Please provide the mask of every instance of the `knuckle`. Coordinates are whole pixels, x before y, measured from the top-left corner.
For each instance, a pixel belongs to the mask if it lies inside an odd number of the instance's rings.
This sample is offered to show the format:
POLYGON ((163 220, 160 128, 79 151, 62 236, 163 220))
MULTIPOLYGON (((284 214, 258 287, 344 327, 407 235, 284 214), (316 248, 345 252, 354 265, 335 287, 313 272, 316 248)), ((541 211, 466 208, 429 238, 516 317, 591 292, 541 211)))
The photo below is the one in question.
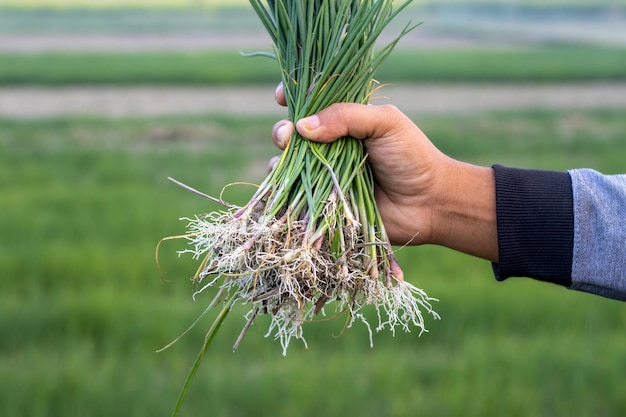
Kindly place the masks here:
POLYGON ((392 116, 396 117, 402 114, 400 110, 395 105, 391 104, 383 104, 379 106, 379 108, 390 116, 392 116))

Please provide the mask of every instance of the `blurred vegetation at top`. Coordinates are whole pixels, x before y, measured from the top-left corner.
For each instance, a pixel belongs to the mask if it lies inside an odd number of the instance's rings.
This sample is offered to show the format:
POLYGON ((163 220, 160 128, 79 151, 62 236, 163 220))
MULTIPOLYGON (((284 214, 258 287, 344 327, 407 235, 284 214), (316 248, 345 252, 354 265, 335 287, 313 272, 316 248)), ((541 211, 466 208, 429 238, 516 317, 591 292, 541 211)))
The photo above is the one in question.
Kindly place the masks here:
MULTIPOLYGON (((278 66, 270 60, 257 58, 252 65, 239 52, 271 51, 271 43, 260 22, 246 2, 182 1, 145 2, 15 1, 0 1, 0 85, 127 85, 131 84, 178 85, 184 84, 213 85, 276 83, 278 66), (107 44, 111 37, 115 42, 107 44)), ((401 41, 397 50, 379 72, 381 82, 532 82, 626 80, 626 5, 616 1, 490 1, 467 2, 450 0, 439 2, 416 1, 393 22, 387 33, 394 35, 409 21, 424 22, 401 41)))
MULTIPOLYGON (((96 1, 90 0, 0 0, 0 6, 37 8, 38 7, 48 7, 67 8, 78 7, 103 8, 154 7, 228 7, 245 5, 249 4, 247 0, 100 0, 96 1)), ((567 6, 574 5, 618 5, 622 4, 621 0, 599 0, 595 1, 585 0, 518 0, 505 3, 510 5, 539 6, 563 5, 567 6)), ((478 4, 483 5, 498 5, 504 3, 496 0, 442 0, 435 2, 431 0, 414 0, 414 4, 419 5, 429 4, 458 5, 478 4)))

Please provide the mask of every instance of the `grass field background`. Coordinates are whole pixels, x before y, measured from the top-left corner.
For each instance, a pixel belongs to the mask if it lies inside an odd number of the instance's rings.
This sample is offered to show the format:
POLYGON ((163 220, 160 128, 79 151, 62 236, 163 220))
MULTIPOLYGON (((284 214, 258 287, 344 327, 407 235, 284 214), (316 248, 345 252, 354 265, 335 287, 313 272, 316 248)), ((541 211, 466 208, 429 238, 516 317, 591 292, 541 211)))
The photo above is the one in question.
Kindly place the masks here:
MULTIPOLYGON (((194 320, 209 300, 206 295, 193 302, 189 282, 195 266, 189 258, 176 259, 177 242, 163 245, 161 252, 162 271, 171 282, 161 281, 153 255, 159 238, 180 233, 185 226, 177 218, 217 208, 164 180, 170 175, 213 194, 231 181, 261 181, 266 160, 276 152, 266 139, 273 120, 243 120, 209 117, 110 121, 81 119, 44 120, 37 122, 0 121, 0 162, 3 215, 0 220, 3 252, 0 256, 0 328, 3 336, 0 359, 0 409, 3 415, 40 416, 168 416, 209 320, 165 353, 154 353, 194 320)), ((399 257, 409 279, 437 298, 442 321, 428 321, 431 332, 422 336, 377 334, 370 350, 365 329, 358 325, 337 339, 342 320, 307 325, 308 351, 295 342, 284 359, 278 342, 263 338, 263 319, 253 328, 236 354, 230 348, 244 320, 233 313, 206 359, 189 396, 183 415, 248 416, 339 415, 522 416, 621 416, 626 410, 622 387, 626 358, 626 343, 622 336, 626 315, 623 304, 523 279, 496 284, 488 263, 435 247, 401 249, 399 257)), ((432 117, 419 124, 445 152, 470 162, 556 169, 582 165, 614 173, 624 168, 626 122, 621 111, 487 114, 482 117, 432 117)), ((245 187, 228 190, 228 199, 242 203, 251 191, 245 187)))
MULTIPOLYGON (((212 317, 208 318, 167 352, 154 352, 177 336, 205 309, 210 293, 192 301, 190 280, 197 263, 175 254, 185 244, 168 241, 160 250, 163 281, 155 262, 155 246, 162 237, 183 233, 185 224, 177 219, 218 208, 166 181, 169 175, 213 195, 233 181, 261 182, 269 158, 278 152, 268 138, 274 119, 208 115, 138 119, 62 118, 23 121, 0 118, 0 415, 37 417, 168 416, 212 317)), ((278 342, 264 338, 264 320, 254 326, 236 353, 230 348, 244 323, 240 309, 231 314, 202 365, 181 415, 238 416, 475 416, 616 417, 626 415, 623 391, 626 362, 626 310, 621 303, 525 279, 496 283, 489 263, 437 247, 401 248, 398 253, 408 279, 440 300, 435 306, 443 320, 429 321, 426 335, 376 333, 372 350, 365 327, 356 325, 339 337, 343 321, 309 324, 305 328, 309 349, 295 342, 284 358, 278 342)), ((410 115, 445 153, 468 162, 561 170, 583 166, 609 173, 624 173, 626 120, 623 109, 519 111, 445 116, 410 115)), ((223 50, 194 52, 33 54, 3 53, 0 57, 0 83, 4 86, 50 86, 95 85, 268 83, 269 93, 276 80, 270 61, 247 61, 223 50)), ((624 82, 624 52, 621 48, 539 42, 503 51, 488 48, 397 51, 380 78, 400 82, 455 81, 474 82, 624 82)), ((36 28, 49 11, 36 10, 0 13, 2 33, 49 33, 36 28)), ((121 23, 125 12, 111 11, 103 17, 103 31, 121 32, 135 24, 121 23)), ((64 33, 84 33, 79 12, 71 11, 59 18, 64 33)), ((245 186, 227 188, 224 198, 242 204, 253 191, 245 186)), ((173 32, 184 26, 173 20, 173 32)))

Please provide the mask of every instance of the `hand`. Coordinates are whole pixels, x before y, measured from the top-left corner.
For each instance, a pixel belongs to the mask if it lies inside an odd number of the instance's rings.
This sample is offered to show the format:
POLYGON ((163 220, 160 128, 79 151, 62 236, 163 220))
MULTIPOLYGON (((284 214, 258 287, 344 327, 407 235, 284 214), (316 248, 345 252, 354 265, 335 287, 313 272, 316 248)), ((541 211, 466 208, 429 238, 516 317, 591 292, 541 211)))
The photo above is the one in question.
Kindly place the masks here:
MULTIPOLYGON (((497 260, 497 238, 495 228, 495 186, 491 169, 467 164, 454 160, 439 151, 419 128, 406 116, 392 105, 374 106, 340 102, 310 117, 297 121, 295 127, 302 136, 317 142, 330 142, 346 135, 363 140, 376 181, 375 196, 390 241, 394 244, 438 244, 495 261, 497 260)), ((284 149, 291 137, 294 127, 292 122, 283 119, 274 126, 272 137, 277 147, 284 149)), ((279 104, 285 105, 283 89, 280 85, 276 91, 276 98, 279 104)))

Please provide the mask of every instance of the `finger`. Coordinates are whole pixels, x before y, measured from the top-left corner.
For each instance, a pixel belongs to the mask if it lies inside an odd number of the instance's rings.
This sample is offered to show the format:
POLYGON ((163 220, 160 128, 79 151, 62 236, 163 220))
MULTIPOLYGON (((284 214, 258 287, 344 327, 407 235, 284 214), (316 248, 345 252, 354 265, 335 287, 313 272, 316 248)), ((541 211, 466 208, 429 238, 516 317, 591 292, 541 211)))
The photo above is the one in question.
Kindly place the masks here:
POLYGON ((359 139, 366 139, 376 137, 386 136, 393 132, 397 127, 406 124, 405 116, 393 105, 372 106, 352 103, 339 103, 334 104, 312 116, 299 120, 296 124, 296 128, 300 134, 309 139, 320 142, 331 142, 341 137, 348 136, 359 139))
POLYGON ((275 93, 275 97, 278 104, 282 106, 286 106, 286 100, 284 92, 284 86, 282 82, 277 86, 275 93))
POLYGON ((279 149, 284 150, 288 144, 294 131, 294 127, 293 123, 286 119, 282 120, 275 124, 272 130, 272 139, 275 144, 279 149))

